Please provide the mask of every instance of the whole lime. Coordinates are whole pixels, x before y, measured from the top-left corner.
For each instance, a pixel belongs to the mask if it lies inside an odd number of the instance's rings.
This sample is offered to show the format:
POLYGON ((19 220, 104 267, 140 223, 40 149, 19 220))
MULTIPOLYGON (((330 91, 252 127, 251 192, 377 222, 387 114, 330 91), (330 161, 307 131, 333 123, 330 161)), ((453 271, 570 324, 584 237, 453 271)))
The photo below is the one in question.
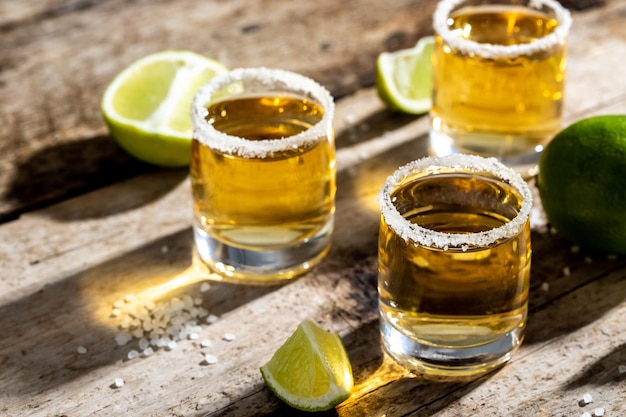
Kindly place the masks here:
POLYGON ((626 115, 607 115, 591 117, 581 120, 560 131, 544 149, 539 162, 538 187, 543 207, 548 219, 558 232, 570 241, 590 250, 613 254, 626 254, 626 115))

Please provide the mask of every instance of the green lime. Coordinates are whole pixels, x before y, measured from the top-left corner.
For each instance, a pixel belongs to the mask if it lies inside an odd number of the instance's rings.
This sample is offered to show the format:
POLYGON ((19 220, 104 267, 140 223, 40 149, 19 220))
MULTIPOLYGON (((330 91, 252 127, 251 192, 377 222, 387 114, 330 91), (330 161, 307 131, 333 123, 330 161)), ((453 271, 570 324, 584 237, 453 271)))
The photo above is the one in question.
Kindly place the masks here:
POLYGON ((143 161, 164 166, 184 166, 189 164, 192 133, 192 128, 190 112, 192 99, 198 89, 216 75, 228 71, 225 67, 217 61, 189 51, 173 50, 160 52, 146 56, 131 64, 117 75, 104 92, 101 104, 101 111, 113 138, 130 154, 143 161))
POLYGON ((348 398, 353 390, 353 379, 351 365, 345 349, 339 336, 325 331, 317 326, 312 322, 307 320, 302 322, 295 331, 275 353, 269 362, 260 368, 264 380, 273 393, 286 403, 295 408, 306 411, 318 411, 329 410, 348 398))
POLYGON ((434 37, 425 37, 420 40, 415 47, 394 52, 382 52, 377 59, 376 87, 379 97, 392 109, 411 114, 422 114, 428 112, 431 106, 432 84, 432 67, 431 58, 434 42, 434 37))
POLYGON ((558 133, 543 151, 539 163, 538 186, 544 210, 549 221, 563 236, 582 247, 611 254, 626 254, 626 115, 608 115, 592 117, 578 121, 558 133))

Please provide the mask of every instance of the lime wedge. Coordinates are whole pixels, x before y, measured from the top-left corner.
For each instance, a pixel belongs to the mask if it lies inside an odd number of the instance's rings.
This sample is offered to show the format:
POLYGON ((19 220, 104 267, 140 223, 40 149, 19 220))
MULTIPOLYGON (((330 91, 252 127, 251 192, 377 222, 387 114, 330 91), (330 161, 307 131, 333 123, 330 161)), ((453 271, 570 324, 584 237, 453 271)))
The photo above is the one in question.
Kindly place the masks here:
POLYGON ((130 154, 143 161, 163 166, 184 166, 189 164, 192 129, 190 111, 192 99, 198 89, 216 75, 228 71, 221 63, 190 51, 173 50, 160 52, 146 56, 131 64, 117 75, 105 91, 101 103, 101 111, 113 138, 130 154))
POLYGON ((434 36, 421 38, 415 47, 392 52, 382 52, 377 59, 377 72, 376 85, 378 94, 382 101, 391 109, 411 114, 423 114, 429 111, 431 105, 432 85, 432 67, 431 58, 434 42, 434 36))
POLYGON ((351 365, 345 349, 339 336, 325 331, 310 321, 306 320, 301 323, 296 330, 275 353, 271 360, 260 368, 263 379, 276 396, 294 408, 306 411, 318 411, 329 410, 348 398, 353 391, 353 379, 351 365))

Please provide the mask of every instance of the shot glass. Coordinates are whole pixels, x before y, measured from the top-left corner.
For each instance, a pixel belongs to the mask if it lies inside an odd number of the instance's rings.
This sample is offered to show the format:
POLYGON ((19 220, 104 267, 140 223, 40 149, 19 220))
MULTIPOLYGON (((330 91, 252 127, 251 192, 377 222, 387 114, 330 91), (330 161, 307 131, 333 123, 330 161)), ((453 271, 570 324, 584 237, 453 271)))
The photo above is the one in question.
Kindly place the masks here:
POLYGON ((332 126, 334 103, 328 91, 313 80, 288 71, 263 68, 235 69, 214 78, 197 92, 192 105, 193 137, 190 169, 194 214, 194 262, 200 269, 219 274, 222 280, 243 283, 275 283, 300 275, 319 263, 329 249, 333 227, 336 181, 334 134, 332 126))
POLYGON ((566 64, 566 41, 572 20, 569 12, 554 0, 442 0, 437 6, 433 19, 435 42, 433 53, 433 91, 431 113, 430 146, 434 154, 469 153, 496 157, 510 166, 517 167, 529 166, 536 163, 539 154, 561 125, 566 64))
POLYGON ((381 332, 384 349, 401 364, 419 373, 443 376, 464 376, 483 373, 506 362, 522 342, 526 323, 531 253, 529 215, 532 205, 530 189, 518 174, 495 159, 471 155, 456 154, 447 156, 425 158, 405 165, 389 177, 379 194, 381 213, 378 256, 378 283, 381 332))

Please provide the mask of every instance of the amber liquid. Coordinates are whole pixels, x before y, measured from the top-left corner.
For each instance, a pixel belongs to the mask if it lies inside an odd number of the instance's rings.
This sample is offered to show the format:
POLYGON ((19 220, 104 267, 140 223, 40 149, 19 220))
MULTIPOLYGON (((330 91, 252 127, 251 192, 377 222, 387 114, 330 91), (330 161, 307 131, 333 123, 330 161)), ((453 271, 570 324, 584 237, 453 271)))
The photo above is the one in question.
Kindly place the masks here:
MULTIPOLYGON (((530 244, 530 229, 528 221, 518 235, 508 240, 499 241, 488 247, 463 246, 443 248, 425 247, 399 237, 382 219, 380 231, 379 252, 379 287, 381 317, 397 331, 418 344, 443 349, 469 349, 494 343, 516 330, 522 335, 526 317, 531 253, 530 244)), ((484 176, 442 174, 407 183, 392 194, 395 207, 409 221, 431 230, 455 234, 469 234, 488 230, 501 226, 514 218, 521 206, 520 194, 508 186, 484 176)))
MULTIPOLYGON (((191 174, 193 200, 196 224, 210 236, 230 246, 254 250, 278 250, 314 236, 331 222, 334 211, 335 179, 334 144, 331 129, 327 135, 304 147, 289 149, 261 158, 248 158, 219 152, 194 139, 192 143, 191 174)), ((308 129, 322 119, 323 109, 315 103, 297 96, 239 98, 221 102, 208 108, 207 120, 219 131, 253 141, 265 139, 274 140, 292 136, 308 129)))
MULTIPOLYGON (((433 55, 434 90, 431 118, 433 131, 441 137, 450 138, 455 151, 495 156, 503 159, 520 157, 540 150, 560 127, 561 119, 565 69, 565 44, 560 44, 537 53, 510 58, 487 59, 476 54, 472 55, 452 49, 437 35, 433 55)), ((484 44, 507 45, 528 44, 553 32, 559 23, 553 18, 533 9, 516 6, 484 6, 465 7, 451 14, 452 23, 450 28, 462 38, 484 44)))

